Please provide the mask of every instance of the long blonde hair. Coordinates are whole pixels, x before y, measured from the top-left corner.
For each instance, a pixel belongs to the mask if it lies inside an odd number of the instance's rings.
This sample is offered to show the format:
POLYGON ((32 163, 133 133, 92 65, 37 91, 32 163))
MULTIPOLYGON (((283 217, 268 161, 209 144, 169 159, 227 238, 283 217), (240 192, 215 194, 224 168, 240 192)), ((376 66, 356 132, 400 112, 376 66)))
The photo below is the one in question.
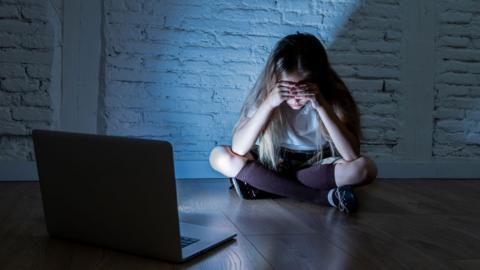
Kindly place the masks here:
MULTIPOLYGON (((337 116, 346 120, 347 128, 360 142, 362 135, 360 127, 360 117, 357 105, 345 84, 331 67, 325 50, 321 42, 314 35, 303 33, 297 33, 283 38, 276 44, 254 86, 247 96, 240 112, 241 116, 247 116, 252 107, 258 108, 273 89, 282 72, 308 73, 312 81, 318 85, 323 97, 332 107, 337 116)), ((278 169, 280 155, 280 135, 286 121, 281 111, 281 106, 277 106, 272 112, 266 124, 259 134, 259 162, 274 170, 278 169)), ((337 152, 330 135, 324 124, 318 116, 319 130, 329 145, 331 155, 335 157, 337 152)), ((323 146, 317 143, 315 156, 306 163, 315 164, 323 159, 323 146)), ((238 121, 233 130, 234 133, 238 126, 238 121)))

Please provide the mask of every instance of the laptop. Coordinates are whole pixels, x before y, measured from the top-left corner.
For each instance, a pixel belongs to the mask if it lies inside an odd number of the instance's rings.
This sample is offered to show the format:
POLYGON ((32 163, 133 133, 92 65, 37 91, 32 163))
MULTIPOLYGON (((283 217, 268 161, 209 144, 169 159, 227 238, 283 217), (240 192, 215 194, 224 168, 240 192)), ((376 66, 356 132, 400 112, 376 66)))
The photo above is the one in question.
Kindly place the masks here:
POLYGON ((236 237, 234 232, 180 222, 178 210, 172 146, 168 141, 155 140, 43 130, 34 130, 32 134, 47 230, 51 236, 69 239, 136 254, 174 262, 182 262, 236 237))

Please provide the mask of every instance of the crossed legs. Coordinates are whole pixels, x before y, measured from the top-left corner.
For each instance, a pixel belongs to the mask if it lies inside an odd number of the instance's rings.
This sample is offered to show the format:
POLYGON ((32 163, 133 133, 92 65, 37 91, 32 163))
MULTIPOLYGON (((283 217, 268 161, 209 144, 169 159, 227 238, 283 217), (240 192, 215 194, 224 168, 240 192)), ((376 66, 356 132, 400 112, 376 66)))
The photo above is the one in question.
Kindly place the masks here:
MULTIPOLYGON (((352 185, 355 186, 365 185, 374 181, 377 175, 377 166, 372 160, 365 156, 361 156, 353 161, 346 161, 342 159, 336 161, 334 168, 334 177, 336 186, 352 185)), ((241 170, 249 160, 254 160, 253 156, 249 153, 244 156, 237 155, 232 151, 230 146, 226 145, 216 146, 211 152, 209 159, 211 166, 217 171, 228 177, 236 177, 241 170)))

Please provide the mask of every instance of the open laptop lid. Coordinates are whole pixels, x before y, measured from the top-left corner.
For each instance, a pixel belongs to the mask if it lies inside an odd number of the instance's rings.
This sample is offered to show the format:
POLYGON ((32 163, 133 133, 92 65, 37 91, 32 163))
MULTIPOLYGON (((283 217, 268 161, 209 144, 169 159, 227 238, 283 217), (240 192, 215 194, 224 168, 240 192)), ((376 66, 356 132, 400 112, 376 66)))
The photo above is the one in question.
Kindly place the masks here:
POLYGON ((53 236, 63 237, 148 256, 170 260, 178 260, 181 256, 178 213, 172 147, 169 142, 100 135, 93 135, 41 130, 33 130, 33 138, 38 172, 48 232, 53 236))

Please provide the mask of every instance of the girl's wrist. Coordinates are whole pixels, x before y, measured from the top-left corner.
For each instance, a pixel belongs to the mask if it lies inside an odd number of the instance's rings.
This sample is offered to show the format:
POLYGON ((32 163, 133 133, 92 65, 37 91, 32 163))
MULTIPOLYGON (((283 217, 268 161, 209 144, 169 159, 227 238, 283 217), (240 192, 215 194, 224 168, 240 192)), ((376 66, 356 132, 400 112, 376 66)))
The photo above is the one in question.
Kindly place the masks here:
POLYGON ((275 107, 275 106, 271 104, 270 100, 267 98, 263 103, 263 104, 268 110, 269 111, 273 110, 275 107))

